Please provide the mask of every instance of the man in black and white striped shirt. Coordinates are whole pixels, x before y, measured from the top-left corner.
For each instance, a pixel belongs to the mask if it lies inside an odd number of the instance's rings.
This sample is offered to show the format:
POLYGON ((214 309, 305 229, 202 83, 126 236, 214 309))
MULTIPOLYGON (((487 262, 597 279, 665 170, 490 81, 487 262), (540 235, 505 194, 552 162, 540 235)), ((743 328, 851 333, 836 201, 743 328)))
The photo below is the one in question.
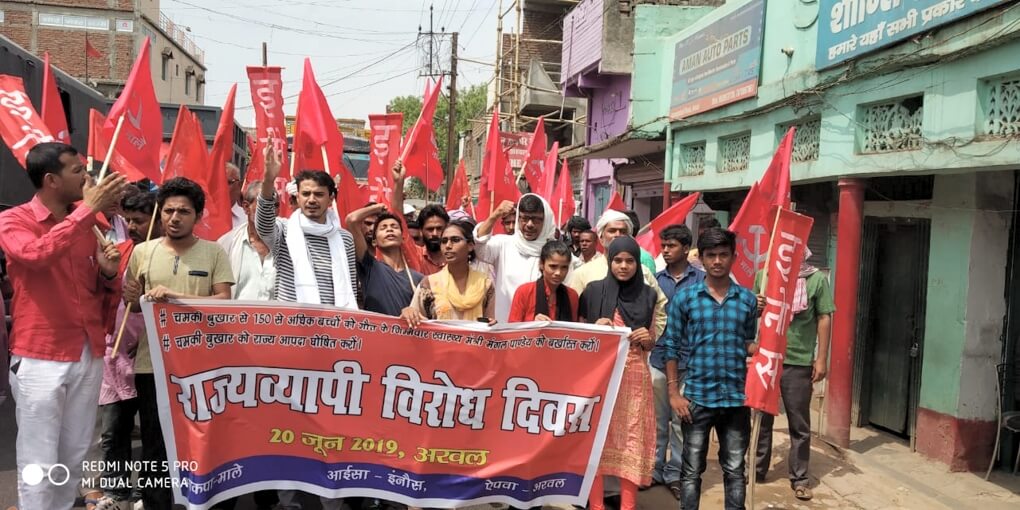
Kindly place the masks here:
POLYGON ((299 172, 295 177, 298 190, 297 198, 298 210, 285 222, 276 222, 277 198, 273 184, 280 171, 281 157, 275 151, 265 154, 266 168, 256 214, 256 231, 273 252, 276 262, 276 290, 278 300, 331 305, 349 308, 357 308, 356 290, 357 286, 356 259, 353 238, 350 232, 341 228, 336 211, 330 207, 336 197, 338 187, 326 172, 307 170, 299 172))

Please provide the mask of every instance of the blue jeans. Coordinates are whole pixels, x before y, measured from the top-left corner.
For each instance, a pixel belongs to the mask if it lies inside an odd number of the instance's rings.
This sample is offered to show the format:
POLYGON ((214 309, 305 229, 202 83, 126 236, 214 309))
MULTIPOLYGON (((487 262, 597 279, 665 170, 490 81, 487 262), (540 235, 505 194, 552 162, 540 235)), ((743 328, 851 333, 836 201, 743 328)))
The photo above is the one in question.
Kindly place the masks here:
POLYGON ((719 461, 723 472, 724 488, 724 510, 745 510, 745 459, 750 437, 750 413, 747 407, 707 408, 691 402, 690 407, 692 418, 691 423, 683 422, 682 427, 684 436, 682 472, 681 476, 682 488, 681 507, 685 510, 698 510, 700 505, 701 477, 705 470, 711 429, 715 428, 719 441, 719 461))
MULTIPOLYGON (((667 377, 663 372, 654 367, 649 367, 652 379, 656 421, 656 442, 654 470, 652 476, 653 480, 657 483, 669 484, 680 481, 683 438, 681 427, 681 421, 670 406, 667 388, 667 377), (669 451, 669 460, 666 455, 667 447, 669 451)), ((684 391, 681 385, 680 392, 684 391)))

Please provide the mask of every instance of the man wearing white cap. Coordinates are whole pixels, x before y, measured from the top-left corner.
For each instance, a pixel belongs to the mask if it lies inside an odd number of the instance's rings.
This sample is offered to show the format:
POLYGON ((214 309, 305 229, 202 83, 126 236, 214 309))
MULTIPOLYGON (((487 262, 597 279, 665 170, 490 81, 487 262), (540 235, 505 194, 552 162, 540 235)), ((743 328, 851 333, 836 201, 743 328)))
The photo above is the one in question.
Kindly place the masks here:
MULTIPOLYGON (((605 211, 596 224, 596 232, 602 245, 607 248, 611 242, 618 237, 632 235, 634 234, 633 224, 628 216, 621 212, 609 209, 605 211)), ((582 293, 589 283, 601 280, 607 276, 609 269, 607 257, 596 257, 568 275, 566 284, 580 294, 582 293)), ((654 273, 649 271, 641 271, 646 284, 654 289, 657 295, 657 306, 665 307, 667 299, 656 281, 654 273)), ((659 337, 665 330, 665 317, 656 320, 655 336, 659 337)))

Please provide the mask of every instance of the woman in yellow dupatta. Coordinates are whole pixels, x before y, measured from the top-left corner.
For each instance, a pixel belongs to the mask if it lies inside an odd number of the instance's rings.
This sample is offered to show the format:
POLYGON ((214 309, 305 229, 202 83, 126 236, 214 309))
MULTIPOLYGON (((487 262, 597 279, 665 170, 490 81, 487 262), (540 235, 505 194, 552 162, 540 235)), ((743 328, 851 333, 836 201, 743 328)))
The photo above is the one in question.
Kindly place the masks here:
POLYGON ((446 227, 441 239, 441 249, 447 264, 442 270, 423 279, 416 290, 410 306, 404 308, 401 315, 412 327, 416 327, 422 320, 464 320, 473 321, 483 318, 488 318, 490 324, 494 324, 494 286, 489 276, 484 273, 471 269, 470 264, 474 259, 473 227, 464 221, 453 221, 446 227))

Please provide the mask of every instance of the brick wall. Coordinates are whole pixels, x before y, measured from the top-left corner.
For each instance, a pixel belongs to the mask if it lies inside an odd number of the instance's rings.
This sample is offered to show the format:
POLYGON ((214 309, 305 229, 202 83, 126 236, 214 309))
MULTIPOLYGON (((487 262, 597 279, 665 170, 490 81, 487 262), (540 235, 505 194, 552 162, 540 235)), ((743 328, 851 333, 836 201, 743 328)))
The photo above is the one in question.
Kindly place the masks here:
POLYGON ((31 5, 33 4, 43 6, 66 7, 85 8, 107 10, 117 10, 133 12, 134 8, 134 0, 46 0, 41 2, 22 0, 4 0, 8 3, 31 5))
POLYGON ((5 10, 5 19, 3 24, 0 24, 0 34, 4 35, 19 45, 31 51, 32 41, 32 15, 31 11, 12 10, 5 10))

